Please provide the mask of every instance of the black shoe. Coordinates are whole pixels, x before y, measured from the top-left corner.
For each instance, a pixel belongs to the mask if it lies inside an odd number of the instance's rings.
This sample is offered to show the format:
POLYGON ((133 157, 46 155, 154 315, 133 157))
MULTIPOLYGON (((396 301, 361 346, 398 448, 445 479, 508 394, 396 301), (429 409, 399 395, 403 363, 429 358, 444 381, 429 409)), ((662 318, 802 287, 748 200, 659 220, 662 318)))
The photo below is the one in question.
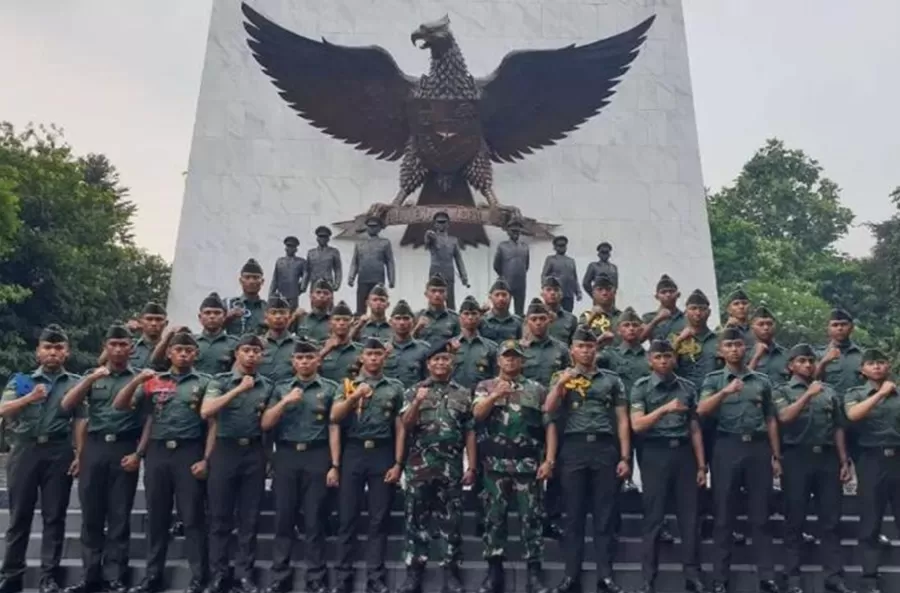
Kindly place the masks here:
POLYGON ((634 492, 638 491, 638 487, 636 485, 633 481, 629 479, 624 482, 621 488, 622 493, 634 492))
POLYGON ((736 532, 732 532, 732 541, 734 545, 746 545, 746 537, 744 534, 734 531, 736 532))
POLYGON ((299 541, 299 540, 303 539, 303 534, 299 526, 295 525, 293 529, 294 534, 294 538, 299 541))
POLYGON ((114 579, 106 583, 103 590, 107 593, 127 593, 128 588, 122 580, 118 579, 114 579))
POLYGON ((481 585, 478 590, 478 593, 504 593, 505 583, 505 575, 502 562, 502 558, 493 557, 488 559, 488 567, 486 575, 481 585))
POLYGON ((561 540, 563 536, 563 531, 559 524, 555 522, 549 522, 544 525, 543 530, 543 537, 556 540, 561 540))
POLYGON ((712 593, 728 593, 727 584, 723 582, 719 581, 714 581, 712 588, 712 593))
POLYGON ((891 541, 888 537, 883 534, 879 534, 878 539, 878 544, 883 547, 888 548, 892 547, 891 546, 891 541))
POLYGON ((172 524, 169 533, 171 537, 183 537, 185 533, 185 529, 184 524, 181 520, 175 520, 172 524))
POLYGON ((442 593, 465 593, 461 580, 459 572, 459 566, 456 565, 444 566, 442 593))
POLYGON ((655 589, 654 585, 647 583, 643 583, 645 584, 634 592, 637 593, 656 593, 656 589, 655 589))
POLYGON ((337 584, 330 589, 331 593, 352 593, 353 585, 353 580, 352 576, 347 576, 343 577, 337 577, 337 584))
POLYGON ((814 536, 808 533, 803 532, 801 536, 803 543, 807 545, 819 545, 820 541, 814 536))
POLYGON ((16 577, 6 577, 0 578, 0 593, 19 593, 23 588, 22 576, 16 577))
POLYGON ((801 587, 794 585, 795 586, 791 586, 788 588, 786 593, 804 593, 803 589, 801 587))
POLYGON ((564 577, 562 581, 551 591, 554 593, 581 593, 581 582, 571 577, 564 577))
POLYGON ((184 593, 202 593, 205 587, 205 585, 201 580, 197 579, 191 579, 187 587, 184 591, 184 593))
POLYGON ((136 586, 131 588, 128 593, 157 593, 163 590, 162 578, 146 577, 136 586))
POLYGON ((424 565, 420 563, 413 563, 407 566, 407 575, 405 580, 398 589, 398 593, 422 593, 422 585, 424 569, 424 565))
POLYGON ((255 584, 250 578, 243 578, 233 585, 232 589, 232 593, 259 593, 259 589, 255 584))
POLYGON ((687 592, 694 593, 707 593, 708 590, 700 578, 695 577, 693 578, 685 578, 685 588, 687 592))
POLYGON ((290 579, 286 579, 281 581, 273 581, 266 590, 266 593, 288 593, 292 587, 290 579))
POLYGON ((61 588, 54 577, 50 576, 46 576, 41 579, 38 589, 39 593, 61 593, 62 589, 61 588))
POLYGON ((623 589, 619 585, 615 583, 613 579, 609 577, 603 579, 598 581, 597 585, 597 589, 598 593, 623 593, 623 589))
POLYGON ((781 589, 777 582, 773 580, 761 580, 759 583, 759 591, 762 593, 781 593, 781 589))
POLYGON ((882 589, 881 589, 876 585, 872 585, 870 588, 866 589, 864 593, 883 593, 882 589))
POLYGON ((527 566, 527 577, 525 591, 527 593, 549 593, 548 589, 543 582, 541 566, 540 562, 529 562, 527 566))
POLYGON ((229 584, 230 579, 225 575, 219 574, 214 576, 206 590, 206 593, 229 593, 230 589, 229 584))
POLYGON ((104 585, 102 581, 89 581, 83 580, 64 589, 64 593, 98 593, 105 590, 104 585))
POLYGON ((316 580, 312 581, 308 581, 306 587, 307 593, 328 593, 329 589, 327 584, 325 580, 316 580))
POLYGON ((856 591, 848 587, 845 583, 841 581, 835 582, 825 582, 825 590, 831 593, 856 593, 856 591))
POLYGON ((372 578, 367 580, 366 593, 390 593, 390 590, 382 577, 377 578, 372 578))
POLYGON ((664 524, 659 533, 658 539, 659 543, 664 544, 672 544, 675 542, 675 538, 667 526, 664 524))

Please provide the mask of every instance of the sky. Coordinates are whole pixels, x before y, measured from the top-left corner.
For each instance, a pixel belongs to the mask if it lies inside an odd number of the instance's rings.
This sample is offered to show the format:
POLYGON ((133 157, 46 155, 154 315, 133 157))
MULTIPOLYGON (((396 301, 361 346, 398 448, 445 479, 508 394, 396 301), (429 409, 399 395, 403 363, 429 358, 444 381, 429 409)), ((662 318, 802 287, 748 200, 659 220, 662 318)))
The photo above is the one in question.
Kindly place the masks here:
MULTIPOLYGON (((900 1, 881 0, 683 0, 705 185, 714 190, 732 181, 748 158, 772 136, 818 159, 828 176, 842 187, 844 203, 856 213, 855 229, 838 246, 853 255, 865 255, 873 241, 862 223, 882 220, 894 213, 887 194, 900 183, 900 119, 895 108, 900 91, 897 65, 900 60, 900 39, 895 30, 900 18, 900 1)), ((172 260, 193 126, 212 0, 0 0, 0 71, 4 74, 0 97, 0 118, 21 127, 29 122, 58 124, 78 153, 103 152, 114 162, 139 209, 134 228, 139 245, 172 260)))

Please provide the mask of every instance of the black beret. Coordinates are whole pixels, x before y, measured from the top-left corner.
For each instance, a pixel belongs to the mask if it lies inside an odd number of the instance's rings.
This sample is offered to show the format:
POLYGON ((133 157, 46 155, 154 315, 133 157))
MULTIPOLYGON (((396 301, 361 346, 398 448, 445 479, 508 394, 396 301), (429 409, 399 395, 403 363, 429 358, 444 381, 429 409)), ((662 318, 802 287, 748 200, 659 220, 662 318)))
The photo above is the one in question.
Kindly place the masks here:
POLYGON ((258 347, 262 349, 265 349, 265 344, 262 339, 258 336, 253 334, 246 334, 241 336, 235 347, 236 350, 241 347, 246 345, 258 347))
POLYGON ((240 273, 243 274, 255 274, 262 275, 263 271, 261 265, 254 258, 250 258, 242 267, 240 273))
POLYGON ((158 303, 153 302, 149 302, 144 305, 141 311, 141 315, 167 315, 166 309, 158 303))
POLYGON ((289 236, 285 238, 284 238, 283 242, 285 245, 289 245, 298 246, 300 242, 298 238, 294 236, 289 236))
POLYGON ((276 292, 276 293, 269 297, 267 303, 269 309, 291 310, 292 308, 289 302, 282 296, 280 292, 276 292))
POLYGON ((323 278, 319 278, 313 283, 312 290, 325 290, 333 293, 333 288, 331 284, 327 279, 323 278))
POLYGON ((363 343, 363 349, 370 349, 385 350, 385 346, 383 342, 377 338, 373 337, 368 337, 363 343))
POLYGON ((353 317, 353 312, 344 300, 340 300, 334 307, 331 312, 332 317, 336 316, 341 317, 353 317))
POLYGON ((596 334, 587 326, 583 325, 579 325, 573 333, 572 338, 573 343, 577 341, 586 342, 596 342, 597 338, 596 334))
POLYGON ((205 297, 202 301, 200 305, 200 310, 212 308, 213 309, 220 309, 224 311, 226 308, 225 304, 217 292, 212 292, 205 297))
POLYGON ((545 276, 542 281, 542 288, 550 288, 561 289, 561 284, 558 278, 554 276, 545 276))
POLYGON ((529 305, 526 311, 526 316, 534 315, 549 314, 549 310, 544 302, 537 298, 534 298, 529 305))
POLYGON ((805 357, 814 359, 817 357, 813 347, 806 343, 799 343, 791 348, 788 353, 788 360, 791 361, 799 357, 805 357))
POLYGON ((39 337, 39 341, 53 343, 64 343, 68 342, 68 337, 59 325, 55 324, 50 324, 43 329, 39 337))
POLYGON ((656 292, 659 292, 663 290, 677 290, 678 287, 672 278, 666 274, 663 274, 658 281, 656 287, 656 292))
POLYGON ((510 292, 511 290, 509 285, 506 280, 502 278, 498 278, 493 284, 490 289, 491 294, 496 291, 501 291, 510 292))
POLYGON ((751 319, 768 319, 775 320, 775 318, 771 311, 763 304, 759 305, 752 315, 751 319))
POLYGON ((841 308, 834 308, 831 312, 830 317, 830 321, 844 321, 848 322, 853 323, 853 319, 851 315, 845 310, 841 308))
POLYGON ((197 347, 198 345, 193 335, 188 332, 177 332, 172 335, 167 346, 192 346, 197 347))
POLYGON ((672 345, 668 340, 662 339, 658 339, 651 341, 648 351, 650 353, 673 353, 674 349, 672 345))
POLYGON ((330 237, 332 236, 332 232, 330 228, 326 226, 318 226, 313 233, 317 236, 321 236, 330 237))
POLYGON ((592 289, 601 288, 609 289, 615 287, 615 284, 612 279, 608 274, 604 273, 600 273, 593 279, 592 284, 592 289))
POLYGON ((890 360, 890 359, 884 352, 877 348, 868 348, 862 352, 862 363, 871 362, 886 362, 890 360))
POLYGON ((428 281, 426 288, 447 288, 448 284, 441 274, 434 274, 428 281))
POLYGON ((559 236, 555 236, 552 240, 552 244, 554 244, 554 245, 559 243, 568 244, 569 240, 567 236, 561 235, 557 235, 559 236))
POLYGON ((689 295, 685 302, 685 306, 697 305, 702 306, 709 306, 710 302, 708 298, 702 290, 696 289, 689 295))
POLYGON ((316 353, 319 350, 317 345, 304 337, 295 340, 293 350, 294 354, 316 353))
POLYGON ((631 307, 627 307, 620 315, 617 321, 620 324, 624 322, 642 323, 642 319, 635 309, 631 307))
POLYGON ((414 313, 408 303, 405 300, 401 299, 396 303, 391 313, 391 317, 413 317, 414 313))
POLYGON ((733 327, 727 327, 722 330, 718 338, 720 342, 725 341, 743 340, 743 336, 742 332, 738 329, 733 327))
POLYGON ((476 299, 472 296, 467 296, 460 305, 459 310, 460 313, 468 311, 472 311, 481 312, 481 306, 476 299))
POLYGON ((388 298, 388 292, 386 288, 383 284, 377 284, 369 291, 369 296, 377 296, 381 297, 388 298))
POLYGON ((603 241, 597 245, 597 251, 602 250, 600 249, 606 248, 611 250, 612 248, 611 244, 609 242, 603 241))
POLYGON ((750 301, 749 297, 745 291, 741 286, 732 291, 728 298, 728 305, 736 301, 750 301))
POLYGON ((441 220, 445 220, 449 221, 449 217, 450 218, 448 213, 444 211, 440 211, 436 213, 435 213, 432 218, 433 221, 441 220))
POLYGON ((132 338, 131 332, 126 328, 122 322, 116 321, 108 327, 105 337, 106 340, 115 339, 115 340, 128 339, 132 338))
POLYGON ((425 360, 429 360, 435 356, 440 354, 447 353, 451 353, 451 342, 448 340, 438 340, 431 344, 425 356, 425 360))

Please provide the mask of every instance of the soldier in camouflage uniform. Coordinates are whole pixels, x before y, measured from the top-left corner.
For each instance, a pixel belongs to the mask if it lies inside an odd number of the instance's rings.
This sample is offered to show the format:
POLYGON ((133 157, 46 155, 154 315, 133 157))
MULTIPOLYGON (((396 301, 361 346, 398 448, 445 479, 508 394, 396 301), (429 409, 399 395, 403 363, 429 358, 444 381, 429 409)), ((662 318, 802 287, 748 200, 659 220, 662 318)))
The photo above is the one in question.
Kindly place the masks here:
POLYGON ((405 507, 406 529, 405 561, 407 566, 407 577, 399 593, 422 593, 423 576, 431 539, 429 520, 437 517, 443 555, 444 578, 443 593, 463 593, 459 574, 462 512, 462 486, 473 484, 475 476, 476 453, 470 391, 451 380, 453 358, 449 341, 441 341, 431 346, 426 357, 429 378, 407 390, 401 411, 408 452, 405 471, 406 487, 405 507), (467 469, 463 473, 462 458, 464 450, 468 463, 467 469))
POLYGON ((478 441, 483 470, 483 488, 481 496, 486 524, 484 534, 484 555, 488 563, 488 573, 478 593, 504 593, 504 561, 507 542, 507 522, 510 501, 515 500, 520 516, 524 556, 527 567, 526 593, 546 593, 541 577, 541 562, 543 554, 542 525, 542 482, 552 474, 556 456, 556 428, 542 412, 546 397, 546 388, 522 375, 524 354, 517 340, 508 340, 500 346, 498 359, 499 377, 478 383, 475 392, 473 415, 476 421, 483 424, 484 437, 478 441))
POLYGON ((407 389, 425 378, 425 372, 424 357, 429 348, 429 344, 425 341, 414 339, 411 334, 413 327, 413 311, 405 300, 400 299, 391 313, 391 320, 392 334, 388 345, 389 353, 385 364, 384 373, 386 377, 396 379, 402 382, 407 389))
POLYGON ((490 290, 490 297, 491 309, 482 317, 480 331, 483 336, 498 343, 508 339, 520 339, 522 335, 522 328, 523 322, 521 318, 511 313, 509 309, 511 300, 510 287, 504 279, 500 278, 495 281, 490 290))
POLYGON ((578 319, 574 314, 562 308, 562 285, 556 277, 549 276, 542 279, 542 297, 551 318, 549 333, 552 337, 567 345, 571 342, 571 338, 578 324, 578 319))
POLYGON ((195 368, 198 372, 213 375, 228 371, 233 364, 234 350, 238 338, 227 333, 224 329, 226 306, 217 293, 211 292, 201 303, 198 318, 203 330, 194 337, 199 347, 195 368))
POLYGON ((593 305, 591 309, 581 314, 580 323, 589 327, 599 338, 601 344, 619 343, 619 338, 615 335, 618 324, 618 318, 622 313, 616 306, 617 288, 611 278, 603 272, 594 277, 592 287, 592 294, 593 305))
POLYGON ((670 276, 664 273, 656 284, 655 297, 659 303, 659 308, 655 311, 644 314, 643 318, 645 326, 642 335, 642 341, 656 339, 667 339, 673 343, 672 337, 677 335, 685 328, 686 320, 684 313, 678 308, 677 303, 680 293, 676 284, 670 276))

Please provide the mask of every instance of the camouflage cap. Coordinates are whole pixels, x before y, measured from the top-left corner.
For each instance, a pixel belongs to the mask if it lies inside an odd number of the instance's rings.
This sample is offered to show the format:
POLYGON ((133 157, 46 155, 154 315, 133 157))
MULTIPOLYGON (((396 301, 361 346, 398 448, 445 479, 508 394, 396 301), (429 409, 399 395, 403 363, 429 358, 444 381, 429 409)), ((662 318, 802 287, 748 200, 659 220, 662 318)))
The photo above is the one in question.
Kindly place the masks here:
POLYGON ((513 353, 524 357, 524 352, 518 340, 510 339, 503 341, 498 349, 498 355, 502 356, 511 353, 513 353))

